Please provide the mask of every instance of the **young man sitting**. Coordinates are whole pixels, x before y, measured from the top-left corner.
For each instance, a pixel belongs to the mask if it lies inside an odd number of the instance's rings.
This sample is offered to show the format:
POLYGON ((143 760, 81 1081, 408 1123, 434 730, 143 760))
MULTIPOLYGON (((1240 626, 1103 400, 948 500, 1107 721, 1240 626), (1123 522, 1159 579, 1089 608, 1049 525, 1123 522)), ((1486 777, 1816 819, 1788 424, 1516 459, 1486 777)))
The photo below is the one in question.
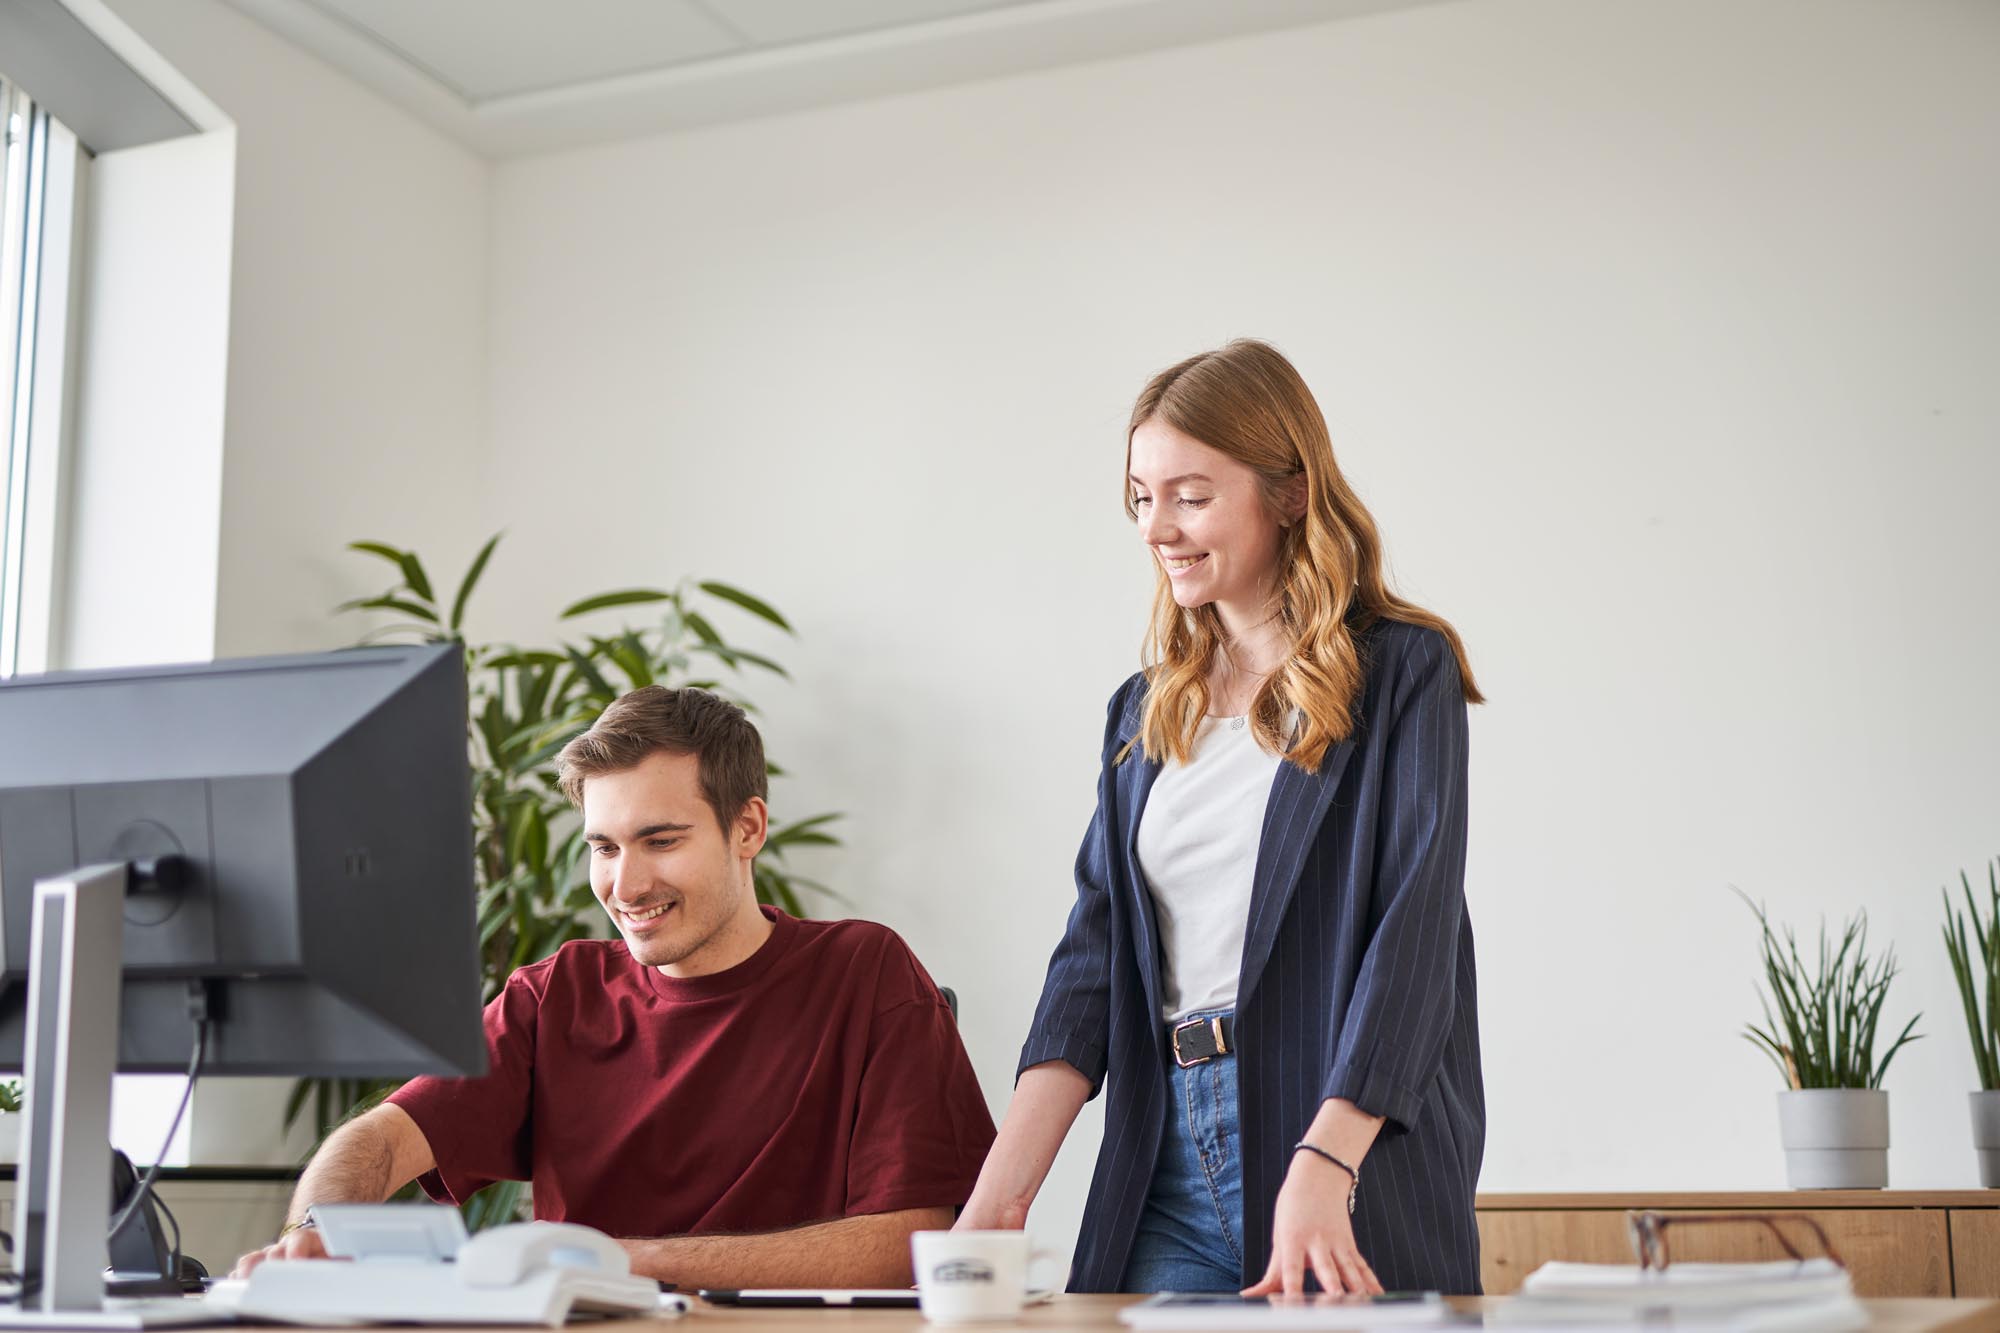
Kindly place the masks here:
POLYGON ((317 1202, 380 1202, 414 1179, 437 1201, 460 1202, 496 1179, 531 1180, 536 1217, 585 1223, 624 1241, 636 1272, 689 1287, 907 1286, 912 1231, 950 1226, 995 1135, 989 1113, 943 996, 897 935, 873 922, 797 920, 755 901, 751 867, 767 836, 766 772, 761 739, 740 708, 704 691, 650 686, 623 696, 559 756, 561 785, 582 811, 593 890, 623 939, 569 942, 550 958, 516 971, 485 1013, 490 1073, 478 1079, 416 1078, 330 1137, 303 1173, 280 1241, 239 1261, 239 1276, 265 1258, 323 1255, 306 1213, 317 1202))

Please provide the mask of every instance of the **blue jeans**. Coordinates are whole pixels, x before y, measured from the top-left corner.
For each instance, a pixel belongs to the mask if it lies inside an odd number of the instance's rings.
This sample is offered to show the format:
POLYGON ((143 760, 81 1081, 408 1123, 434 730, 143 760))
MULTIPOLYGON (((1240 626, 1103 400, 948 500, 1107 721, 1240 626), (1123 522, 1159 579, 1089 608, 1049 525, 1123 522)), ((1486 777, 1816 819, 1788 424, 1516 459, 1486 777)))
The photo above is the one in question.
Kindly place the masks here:
POLYGON ((1233 1292, 1241 1289, 1243 1196, 1238 1119, 1237 1063, 1233 1055, 1170 1071, 1171 1104, 1160 1152, 1121 1287, 1126 1292, 1233 1292))

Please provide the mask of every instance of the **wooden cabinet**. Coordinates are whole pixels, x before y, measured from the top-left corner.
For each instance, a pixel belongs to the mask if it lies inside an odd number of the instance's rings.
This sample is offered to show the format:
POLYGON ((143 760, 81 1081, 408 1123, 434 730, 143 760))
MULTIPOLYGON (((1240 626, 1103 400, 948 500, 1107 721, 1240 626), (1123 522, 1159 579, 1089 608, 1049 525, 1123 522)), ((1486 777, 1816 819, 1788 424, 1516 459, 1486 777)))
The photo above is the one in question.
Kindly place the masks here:
MULTIPOLYGON (((1625 1216, 1627 1210, 1648 1209, 1670 1214, 1803 1214, 1818 1222, 1853 1274, 1857 1296, 1874 1297, 2000 1296, 2000 1191, 1885 1191, 1859 1190, 1738 1193, 1482 1194, 1475 1200, 1482 1245, 1482 1276, 1487 1295, 1516 1292, 1525 1276, 1546 1260, 1633 1263, 1625 1216)), ((1739 1223, 1692 1223, 1669 1231, 1673 1260, 1744 1261, 1784 1259, 1786 1253, 1764 1227, 1739 1223)), ((1785 1232, 1804 1254, 1818 1249, 1809 1229, 1792 1223, 1785 1232)))
POLYGON ((1955 1294, 1973 1297, 2000 1297, 2000 1208, 1949 1209, 1949 1233, 1952 1250, 1955 1294))

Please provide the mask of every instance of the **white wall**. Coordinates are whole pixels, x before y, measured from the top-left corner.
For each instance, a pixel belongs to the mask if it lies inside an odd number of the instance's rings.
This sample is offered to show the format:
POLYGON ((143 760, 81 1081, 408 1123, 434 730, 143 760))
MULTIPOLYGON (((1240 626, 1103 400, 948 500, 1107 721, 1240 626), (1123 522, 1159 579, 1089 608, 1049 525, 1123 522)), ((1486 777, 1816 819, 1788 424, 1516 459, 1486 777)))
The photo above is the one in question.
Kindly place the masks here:
POLYGON ((235 136, 223 129, 99 155, 90 165, 81 195, 86 274, 73 298, 81 314, 73 450, 61 665, 78 668, 203 660, 213 651, 218 570, 217 539, 223 480, 235 136))
MULTIPOLYGON (((367 624, 330 613, 338 602, 388 586, 385 567, 342 549, 357 537, 415 546, 455 574, 480 521, 470 505, 482 411, 487 170, 482 160, 215 0, 112 0, 117 13, 236 122, 234 248, 221 218, 223 253, 230 262, 226 426, 207 476, 193 477, 148 434, 129 384, 118 386, 128 449, 141 455, 110 481, 128 511, 173 512, 205 539, 210 561, 202 623, 154 627, 178 606, 152 591, 156 583, 194 587, 185 571, 105 535, 121 514, 80 494, 79 562, 86 575, 141 601, 136 622, 88 615, 72 635, 96 630, 137 646, 119 661, 159 661, 327 648, 354 642, 367 624), (207 487, 207 506, 181 508, 183 491, 196 479, 207 487)), ((189 1137, 193 1161, 280 1164, 296 1160, 310 1140, 279 1133, 288 1080, 220 1080, 198 1088, 189 1137)), ((126 1144, 148 1158, 165 1122, 180 1080, 121 1080, 119 1111, 126 1144)), ((162 231, 158 214, 131 215, 164 252, 152 271, 194 282, 184 238, 162 231)), ((93 336, 131 339, 130 327, 106 320, 93 336)), ((211 324, 183 321, 183 340, 207 333, 211 324)), ((99 179, 124 153, 99 160, 99 179)), ((153 374, 168 377, 173 363, 160 359, 153 374)))
POLYGON ((231 115, 239 130, 226 458, 220 526, 221 576, 215 627, 216 652, 226 656, 342 645, 357 637, 357 623, 328 615, 334 604, 392 582, 343 548, 350 539, 373 538, 437 551, 446 567, 458 565, 479 521, 467 501, 475 473, 482 410, 487 166, 473 154, 217 0, 112 0, 119 14, 231 115))
MULTIPOLYGON (((965 1032, 996 1111, 1071 893, 1070 859, 1089 812, 1104 698, 1135 664, 1149 569, 1117 506, 1123 413, 1148 372, 1239 333, 1271 337, 1295 357, 1328 410, 1341 459, 1380 519, 1405 590, 1460 625, 1492 703, 1474 714, 1473 911, 1491 1119, 1485 1189, 1756 1187, 1782 1184, 1770 1071, 1738 1033, 1755 1011, 1756 933, 1730 882, 1802 925, 1863 906, 1908 966, 1889 1009, 1931 1032, 1893 1067, 1896 1185, 1971 1185, 1964 1093, 1974 1078, 1938 938, 1937 886, 2000 848, 1995 535, 2000 338, 1998 8, 1953 0, 1494 0, 1429 8, 509 164, 494 177, 484 524, 510 528, 484 630, 531 635, 581 592, 698 574, 741 581, 793 615, 801 638, 775 647, 798 681, 755 685, 772 752, 799 775, 779 786, 779 814, 845 809, 850 847, 817 863, 863 913, 895 924, 965 1001, 965 1032)), ((1034 1219, 1047 1240, 1073 1236, 1096 1126, 1085 1124, 1034 1219)))

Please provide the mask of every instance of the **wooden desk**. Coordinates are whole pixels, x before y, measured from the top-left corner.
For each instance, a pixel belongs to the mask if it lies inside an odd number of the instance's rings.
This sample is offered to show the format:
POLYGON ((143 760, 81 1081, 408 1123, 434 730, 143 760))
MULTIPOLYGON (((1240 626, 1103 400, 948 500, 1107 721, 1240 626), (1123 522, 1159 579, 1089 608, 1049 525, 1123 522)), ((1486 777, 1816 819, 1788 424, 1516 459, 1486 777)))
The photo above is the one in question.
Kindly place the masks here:
MULTIPOLYGON (((2000 1190, 1834 1190, 1747 1192, 1664 1193, 1481 1194, 1476 1198, 1483 1289, 1494 1296, 1515 1292, 1526 1275, 1548 1260, 1632 1263, 1624 1216, 1626 1209, 1710 1213, 1802 1213, 1819 1222, 1851 1270, 1857 1295, 1864 1297, 2000 1297, 2000 1190)), ((1675 1259, 1725 1261, 1775 1260, 1787 1257, 1763 1229, 1738 1224, 1673 1230, 1672 1242, 1675 1259)))
MULTIPOLYGON (((680 1324, 686 1333, 705 1328, 714 1333, 888 1333, 925 1333, 932 1328, 914 1311, 753 1310, 701 1306, 680 1324)), ((1863 1301, 1871 1317, 1870 1333, 1995 1333, 2000 1330, 2000 1302, 1944 1299, 1891 1299, 1863 1301)), ((1016 1323, 961 1326, 971 1331, 1019 1328, 1045 1333, 1126 1333, 1115 1317, 1118 1309, 1141 1298, 1130 1296, 1064 1296, 1046 1305, 1027 1309, 1016 1323)), ((1453 1307, 1476 1312, 1501 1303, 1500 1298, 1453 1298, 1453 1307)))

